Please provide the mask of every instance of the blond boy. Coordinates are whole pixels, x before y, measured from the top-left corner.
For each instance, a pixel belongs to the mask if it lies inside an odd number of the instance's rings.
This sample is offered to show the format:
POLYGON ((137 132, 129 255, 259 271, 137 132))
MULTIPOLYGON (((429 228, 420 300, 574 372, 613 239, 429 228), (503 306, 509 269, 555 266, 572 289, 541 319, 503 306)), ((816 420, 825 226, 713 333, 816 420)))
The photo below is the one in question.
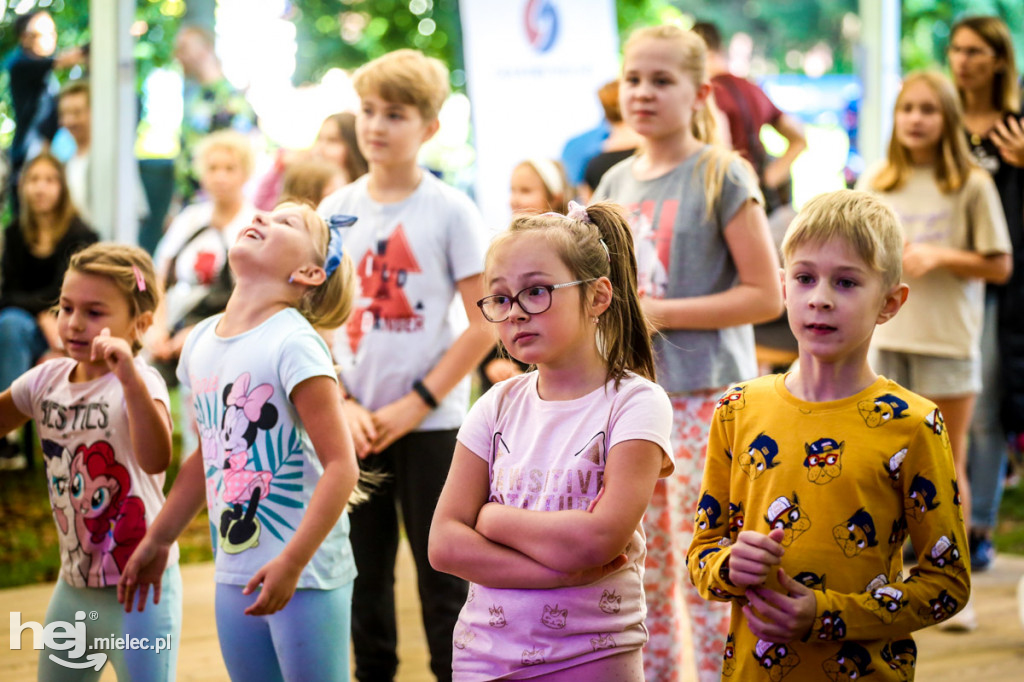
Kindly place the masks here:
POLYGON ((901 283, 902 231, 893 211, 867 193, 843 190, 811 199, 792 223, 783 242, 783 288, 790 324, 799 345, 799 367, 787 374, 763 377, 729 389, 713 417, 695 536, 688 555, 689 576, 705 598, 732 601, 732 616, 723 669, 723 679, 817 680, 858 678, 873 672, 875 680, 912 680, 917 650, 909 632, 949 618, 967 602, 970 584, 964 525, 948 438, 936 405, 873 372, 866 358, 874 327, 894 317, 907 298, 908 287, 901 283), (907 535, 918 550, 917 566, 905 573, 901 549, 907 535))
POLYGON ((456 433, 469 406, 469 372, 480 362, 493 342, 474 303, 484 295, 481 276, 484 261, 485 233, 479 211, 465 195, 451 188, 417 165, 418 149, 439 130, 438 113, 449 92, 447 69, 438 61, 413 50, 397 50, 367 64, 356 72, 353 82, 361 101, 356 123, 357 142, 369 165, 369 173, 325 198, 318 211, 326 217, 339 213, 358 216, 358 222, 344 234, 346 250, 356 262, 361 291, 348 325, 337 331, 333 349, 348 396, 343 405, 363 467, 387 476, 368 502, 351 513, 351 538, 359 575, 354 586, 353 625, 357 679, 392 680, 397 666, 393 583, 399 508, 415 561, 432 671, 438 679, 451 679, 452 633, 468 589, 463 580, 432 570, 427 557, 428 528, 455 449, 456 433), (458 295, 472 324, 463 330, 454 326, 449 311, 458 295))

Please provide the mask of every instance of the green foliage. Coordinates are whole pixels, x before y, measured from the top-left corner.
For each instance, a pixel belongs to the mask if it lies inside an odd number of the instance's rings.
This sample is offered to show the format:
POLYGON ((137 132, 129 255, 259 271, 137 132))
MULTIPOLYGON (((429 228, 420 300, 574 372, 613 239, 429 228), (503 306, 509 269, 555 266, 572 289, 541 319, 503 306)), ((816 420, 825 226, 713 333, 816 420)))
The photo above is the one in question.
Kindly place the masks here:
MULTIPOLYGON (((134 32, 137 36, 134 47, 137 91, 141 92, 141 85, 154 69, 168 66, 173 60, 174 37, 186 9, 184 0, 137 0, 136 5, 134 32)), ((36 0, 33 8, 47 11, 53 16, 58 36, 57 52, 87 44, 91 37, 89 25, 89 0, 36 0)), ((0 21, 0 55, 6 56, 18 45, 13 26, 17 15, 5 2, 0 21)), ((0 74, 0 123, 12 117, 7 72, 4 68, 0 74)), ((0 143, 5 149, 10 143, 11 132, 0 136, 0 143)), ((62 83, 68 79, 69 72, 57 72, 57 77, 62 83)))
MULTIPOLYGON (((904 0, 901 7, 902 19, 901 58, 905 71, 927 68, 944 67, 947 63, 945 53, 949 39, 949 29, 961 17, 971 15, 994 15, 1004 19, 1013 36, 1015 45, 1024 45, 1024 4, 1017 0, 904 0)), ((1018 71, 1024 64, 1024 50, 1017 49, 1017 59, 1018 71)))
MULTIPOLYGON (((298 47, 296 72, 293 79, 297 83, 317 81, 331 68, 353 69, 370 60, 396 49, 412 47, 444 62, 452 71, 463 69, 461 33, 457 0, 293 0, 291 18, 296 27, 298 47)), ((461 78, 455 78, 453 85, 459 88, 464 84, 461 78)))
MULTIPOLYGON (((169 65, 173 58, 173 42, 180 21, 185 12, 185 0, 136 0, 135 26, 142 30, 135 43, 134 54, 136 61, 137 82, 141 84, 153 69, 169 65)), ((84 45, 90 41, 89 16, 89 2, 85 0, 36 0, 34 8, 48 11, 54 18, 58 34, 58 51, 72 47, 84 45)), ((17 40, 13 30, 13 24, 17 14, 9 7, 4 7, 2 20, 0 24, 0 53, 6 55, 16 46, 17 40)), ((66 78, 66 73, 57 75, 66 78)))
POLYGON ((672 4, 693 19, 713 22, 720 28, 726 41, 734 33, 743 32, 753 36, 755 56, 763 58, 782 71, 793 70, 786 67, 786 55, 791 51, 806 52, 823 41, 833 49, 831 73, 849 73, 854 70, 853 51, 848 38, 844 38, 842 28, 844 17, 858 11, 858 0, 828 0, 777 2, 758 2, 754 0, 673 0, 672 4))
POLYGON ((998 517, 998 526, 994 535, 994 540, 997 551, 1016 554, 1024 554, 1024 485, 1019 483, 1005 489, 998 517))

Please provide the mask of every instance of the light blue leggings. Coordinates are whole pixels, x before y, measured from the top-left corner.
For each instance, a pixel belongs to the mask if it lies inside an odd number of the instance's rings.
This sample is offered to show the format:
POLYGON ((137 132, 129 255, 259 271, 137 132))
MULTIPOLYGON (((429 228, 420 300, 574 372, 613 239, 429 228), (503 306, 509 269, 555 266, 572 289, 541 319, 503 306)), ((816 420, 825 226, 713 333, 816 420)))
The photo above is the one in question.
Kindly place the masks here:
MULTIPOLYGON (((116 587, 92 588, 71 586, 61 578, 57 583, 46 613, 46 625, 61 621, 73 627, 85 626, 84 652, 77 652, 73 647, 60 650, 45 647, 40 651, 38 678, 41 682, 91 682, 100 679, 102 670, 72 666, 86 664, 90 656, 105 655, 114 668, 119 682, 171 682, 175 680, 182 616, 182 585, 179 567, 176 563, 165 570, 162 580, 161 602, 154 605, 151 596, 143 612, 126 613, 116 597, 116 587), (129 637, 144 642, 148 649, 132 648, 129 637), (121 643, 96 641, 96 638, 122 639, 121 643), (166 646, 165 650, 156 651, 157 646, 166 646)), ((24 630, 22 636, 27 645, 32 633, 24 630)), ((63 634, 74 630, 62 630, 61 640, 68 644, 63 634)))
POLYGON ((243 613, 259 596, 258 590, 249 595, 242 595, 243 586, 218 583, 216 587, 216 616, 218 635, 223 658, 232 680, 268 682, 318 680, 347 681, 349 677, 349 650, 351 618, 352 582, 332 590, 298 589, 284 609, 268 616, 248 616, 243 613))

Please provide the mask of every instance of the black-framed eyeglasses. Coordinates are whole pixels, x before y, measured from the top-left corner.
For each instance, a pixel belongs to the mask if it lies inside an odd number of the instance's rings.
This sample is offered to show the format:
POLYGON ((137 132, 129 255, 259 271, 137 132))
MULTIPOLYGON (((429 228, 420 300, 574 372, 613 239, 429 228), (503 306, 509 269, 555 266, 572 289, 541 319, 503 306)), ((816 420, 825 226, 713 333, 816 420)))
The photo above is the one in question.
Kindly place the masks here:
POLYGON ((505 321, 509 318, 513 303, 518 304, 523 312, 530 315, 540 314, 548 310, 552 304, 552 295, 554 290, 575 286, 595 281, 596 277, 585 280, 579 280, 566 283, 551 285, 534 284, 521 290, 512 296, 501 294, 490 295, 479 300, 477 304, 486 319, 493 323, 500 323, 505 321))

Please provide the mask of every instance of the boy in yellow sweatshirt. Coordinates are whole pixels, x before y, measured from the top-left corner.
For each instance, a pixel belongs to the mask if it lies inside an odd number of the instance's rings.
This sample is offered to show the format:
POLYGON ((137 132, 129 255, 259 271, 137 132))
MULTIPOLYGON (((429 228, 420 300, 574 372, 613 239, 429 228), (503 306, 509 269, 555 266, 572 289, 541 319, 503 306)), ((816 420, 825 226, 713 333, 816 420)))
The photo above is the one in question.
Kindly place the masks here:
POLYGON ((874 328, 894 317, 908 296, 908 286, 900 283, 903 242, 899 222, 893 211, 865 192, 842 190, 811 199, 792 223, 783 244, 783 288, 790 324, 799 344, 798 368, 786 374, 763 377, 732 387, 720 400, 713 419, 693 541, 687 554, 690 578, 705 598, 732 601, 732 616, 722 673, 724 679, 849 680, 873 674, 872 680, 913 680, 917 651, 910 632, 949 618, 966 603, 971 588, 965 531, 949 441, 936 405, 873 372, 866 357, 874 328), (917 565, 905 573, 901 548, 908 535, 918 553, 917 565))

